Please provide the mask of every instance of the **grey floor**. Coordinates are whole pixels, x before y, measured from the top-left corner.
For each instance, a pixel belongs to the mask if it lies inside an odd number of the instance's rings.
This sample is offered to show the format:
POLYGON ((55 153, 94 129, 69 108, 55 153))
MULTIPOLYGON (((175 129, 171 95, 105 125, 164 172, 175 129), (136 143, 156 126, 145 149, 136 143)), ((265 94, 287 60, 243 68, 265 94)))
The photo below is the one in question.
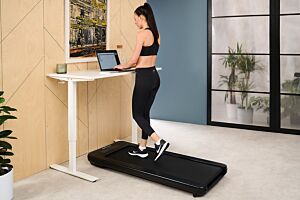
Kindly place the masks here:
MULTIPOLYGON (((268 199, 273 200, 300 200, 300 136, 242 130, 163 121, 157 120, 152 120, 152 124, 155 129, 160 135, 171 143, 169 150, 170 151, 225 163, 228 165, 228 172, 224 178, 206 195, 198 199, 225 200, 264 200, 268 199)), ((64 174, 53 170, 46 170, 40 173, 15 183, 15 200, 42 200, 46 199, 61 200, 108 200, 121 199, 140 200, 169 199, 176 200, 193 199, 191 194, 124 174, 108 170, 101 169, 90 165, 85 156, 78 158, 78 166, 79 170, 98 177, 102 180, 95 183, 90 183, 64 174)))

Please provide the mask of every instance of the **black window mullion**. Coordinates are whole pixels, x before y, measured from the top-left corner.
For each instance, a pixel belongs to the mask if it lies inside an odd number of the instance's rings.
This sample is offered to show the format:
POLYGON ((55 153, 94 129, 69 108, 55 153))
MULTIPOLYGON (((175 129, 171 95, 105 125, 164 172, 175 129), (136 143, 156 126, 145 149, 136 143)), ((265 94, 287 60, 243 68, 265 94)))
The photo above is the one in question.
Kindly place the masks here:
POLYGON ((277 131, 280 129, 281 120, 280 117, 280 61, 280 0, 270 0, 270 126, 272 130, 277 131))
POLYGON ((208 33, 207 37, 208 45, 207 43, 208 50, 207 57, 208 61, 207 73, 207 124, 210 125, 211 125, 211 120, 212 120, 211 116, 211 112, 212 108, 211 109, 212 95, 212 54, 212 0, 209 0, 207 5, 208 7, 207 20, 208 24, 207 29, 208 27, 208 33))
POLYGON ((250 91, 252 90, 247 91, 233 90, 219 89, 213 89, 212 87, 211 91, 218 92, 216 91, 221 92, 228 92, 241 93, 243 92, 247 93, 260 94, 268 94, 269 96, 270 92, 256 91, 250 91))
POLYGON ((300 54, 279 54, 282 56, 300 56, 300 54))
MULTIPOLYGON (((239 53, 241 54, 237 53, 232 54, 235 55, 252 55, 265 56, 269 56, 269 53, 239 53)), ((229 53, 212 53, 212 55, 229 55, 229 53)))
POLYGON ((216 16, 212 17, 212 19, 225 18, 238 18, 253 17, 262 17, 271 16, 267 14, 256 14, 254 15, 234 15, 220 16, 216 16))
POLYGON ((300 15, 300 13, 282 13, 284 14, 280 14, 280 16, 289 16, 296 15, 300 15))

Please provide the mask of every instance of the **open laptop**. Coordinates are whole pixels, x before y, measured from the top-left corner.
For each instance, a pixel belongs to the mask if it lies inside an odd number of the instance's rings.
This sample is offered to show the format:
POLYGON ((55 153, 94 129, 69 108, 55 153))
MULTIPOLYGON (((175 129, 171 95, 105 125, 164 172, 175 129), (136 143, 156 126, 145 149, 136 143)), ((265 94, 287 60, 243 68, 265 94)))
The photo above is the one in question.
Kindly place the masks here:
POLYGON ((99 66, 101 71, 106 71, 123 72, 132 71, 136 70, 134 68, 122 70, 118 69, 114 69, 115 66, 120 64, 120 62, 117 51, 115 50, 99 50, 95 52, 98 60, 99 66))

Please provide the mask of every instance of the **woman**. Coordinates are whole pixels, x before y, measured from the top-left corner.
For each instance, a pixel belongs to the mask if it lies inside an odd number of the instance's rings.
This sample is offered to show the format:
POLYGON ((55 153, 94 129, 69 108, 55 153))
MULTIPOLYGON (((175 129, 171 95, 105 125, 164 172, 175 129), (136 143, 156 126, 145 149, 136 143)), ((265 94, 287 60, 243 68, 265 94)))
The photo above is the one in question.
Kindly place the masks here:
POLYGON ((140 30, 137 35, 136 46, 132 57, 127 63, 116 66, 115 68, 120 70, 135 67, 136 69, 136 78, 132 101, 132 106, 133 118, 142 130, 142 138, 138 147, 132 151, 128 152, 131 156, 138 156, 142 158, 149 157, 146 148, 148 136, 155 142, 155 149, 157 154, 154 160, 155 162, 169 146, 169 143, 159 137, 150 124, 150 109, 154 101, 155 97, 160 85, 160 79, 157 71, 155 65, 160 42, 160 38, 153 13, 152 9, 148 3, 145 4, 137 8, 134 13, 135 24, 140 30))

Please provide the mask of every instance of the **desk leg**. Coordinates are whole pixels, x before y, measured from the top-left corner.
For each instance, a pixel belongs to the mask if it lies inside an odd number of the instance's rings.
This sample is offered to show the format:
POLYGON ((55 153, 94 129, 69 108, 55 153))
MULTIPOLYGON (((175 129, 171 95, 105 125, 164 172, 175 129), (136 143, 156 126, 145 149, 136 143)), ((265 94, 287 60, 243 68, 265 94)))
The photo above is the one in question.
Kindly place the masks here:
POLYGON ((76 105, 77 107, 76 101, 77 97, 76 92, 76 82, 74 81, 68 81, 68 129, 69 149, 69 166, 68 168, 55 164, 50 166, 50 168, 69 174, 89 181, 94 182, 98 180, 98 178, 89 175, 81 172, 76 171, 76 146, 77 134, 76 125, 77 127, 76 118, 76 105))
POLYGON ((68 84, 68 129, 69 149, 69 170, 72 172, 76 172, 76 150, 77 130, 77 122, 76 118, 77 114, 76 112, 77 108, 76 109, 77 99, 77 92, 76 87, 77 83, 72 81, 69 81, 68 84))
MULTIPOLYGON (((131 124, 132 122, 131 127, 131 142, 137 144, 138 142, 137 133, 137 129, 138 127, 135 121, 132 116, 132 113, 131 116, 131 124)), ((130 75, 132 76, 131 79, 132 80, 131 84, 133 87, 134 90, 135 80, 135 74, 130 75)), ((114 142, 123 141, 119 139, 115 139, 114 142)))
MULTIPOLYGON (((131 137, 132 135, 131 139, 132 137, 132 143, 138 144, 136 143, 138 143, 137 134, 137 125, 134 119, 133 118, 132 116, 132 130, 131 137)), ((132 74, 132 79, 131 79, 132 81, 132 85, 134 90, 135 80, 135 73, 132 74)))
POLYGON ((137 134, 137 125, 134 119, 132 117, 132 143, 138 144, 136 143, 138 143, 137 134))

